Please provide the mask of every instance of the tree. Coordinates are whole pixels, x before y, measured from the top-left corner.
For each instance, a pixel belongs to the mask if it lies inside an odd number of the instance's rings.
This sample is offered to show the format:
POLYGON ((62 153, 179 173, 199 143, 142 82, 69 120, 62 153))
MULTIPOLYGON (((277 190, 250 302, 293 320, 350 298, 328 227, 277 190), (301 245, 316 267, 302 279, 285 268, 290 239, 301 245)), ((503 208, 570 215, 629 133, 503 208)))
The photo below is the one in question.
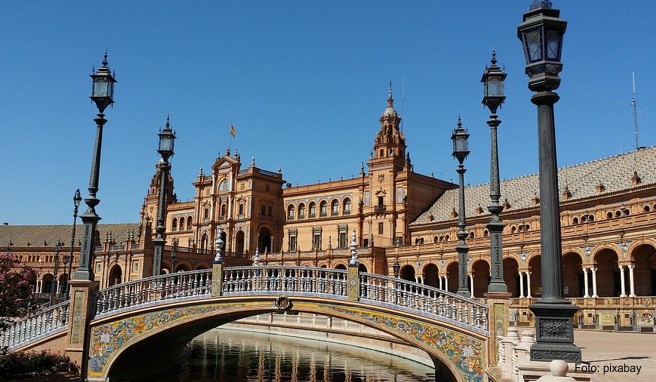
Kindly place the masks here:
POLYGON ((25 265, 11 252, 0 253, 0 331, 5 329, 10 325, 12 317, 17 317, 25 315, 28 311, 29 302, 33 294, 32 282, 35 278, 35 274, 33 270, 25 265))

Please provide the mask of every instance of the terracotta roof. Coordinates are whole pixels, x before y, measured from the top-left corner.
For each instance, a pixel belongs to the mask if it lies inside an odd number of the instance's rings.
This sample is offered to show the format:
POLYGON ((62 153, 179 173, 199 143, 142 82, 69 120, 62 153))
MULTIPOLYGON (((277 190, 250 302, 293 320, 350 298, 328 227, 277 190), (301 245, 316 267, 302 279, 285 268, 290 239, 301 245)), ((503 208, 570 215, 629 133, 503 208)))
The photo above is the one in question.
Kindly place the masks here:
MULTIPOLYGON (((63 246, 70 245, 72 230, 72 225, 0 225, 0 249, 5 249, 10 246, 17 247, 24 247, 28 246, 39 247, 54 247, 59 240, 63 241, 63 246)), ((129 231, 134 231, 135 239, 139 234, 139 223, 118 223, 114 224, 100 224, 96 227, 100 234, 100 241, 104 242, 106 233, 110 232, 115 242, 118 243, 125 241, 129 231)), ((76 241, 75 245, 78 246, 82 237, 82 225, 78 222, 76 229, 76 241)))
MULTIPOLYGON (((566 185, 571 195, 569 201, 618 192, 632 188, 632 179, 635 170, 641 181, 639 185, 656 184, 656 145, 627 153, 570 166, 562 168, 558 170, 560 202, 564 202, 563 195, 566 185), (599 185, 603 185, 603 191, 598 191, 599 185)), ((536 206, 532 200, 539 195, 539 174, 533 174, 501 181, 501 192, 500 205, 507 199, 510 211, 536 206)), ((451 213, 454 209, 458 211, 458 188, 447 191, 429 208, 418 217, 411 225, 453 220, 451 213)), ((465 187, 466 216, 471 217, 489 214, 486 209, 490 199, 489 194, 489 183, 480 185, 465 187), (478 214, 476 210, 480 205, 483 209, 484 214, 478 214)))

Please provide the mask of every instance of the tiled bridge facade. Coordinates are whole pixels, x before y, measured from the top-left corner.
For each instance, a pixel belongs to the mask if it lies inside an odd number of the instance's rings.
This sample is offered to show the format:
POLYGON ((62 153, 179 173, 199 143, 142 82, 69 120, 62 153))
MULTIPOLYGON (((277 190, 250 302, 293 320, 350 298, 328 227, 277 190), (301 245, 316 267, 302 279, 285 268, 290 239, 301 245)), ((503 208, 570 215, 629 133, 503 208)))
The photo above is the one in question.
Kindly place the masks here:
POLYGON ((213 269, 163 275, 130 282, 99 290, 96 282, 72 280, 71 300, 54 306, 31 317, 18 321, 0 337, 0 346, 8 346, 9 350, 30 349, 47 349, 64 352, 82 366, 83 377, 91 381, 112 381, 135 375, 135 371, 150 372, 178 363, 180 351, 195 336, 222 324, 258 314, 289 311, 319 314, 354 321, 390 334, 426 352, 433 359, 439 380, 468 381, 484 381, 486 367, 494 363, 495 343, 490 340, 490 323, 494 324, 494 333, 503 333, 507 325, 507 303, 486 304, 432 287, 378 274, 358 272, 357 265, 346 270, 290 266, 263 266, 225 267, 221 264, 214 264, 213 269))

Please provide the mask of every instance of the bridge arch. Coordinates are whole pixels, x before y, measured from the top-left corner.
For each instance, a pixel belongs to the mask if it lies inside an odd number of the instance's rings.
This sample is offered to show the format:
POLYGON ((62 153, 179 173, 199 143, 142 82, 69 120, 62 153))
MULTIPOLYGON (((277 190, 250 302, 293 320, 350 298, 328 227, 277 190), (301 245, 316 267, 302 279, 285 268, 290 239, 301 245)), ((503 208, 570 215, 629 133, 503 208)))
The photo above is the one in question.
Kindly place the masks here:
POLYGON ((164 365, 176 365, 178 350, 198 334, 230 321, 257 314, 288 311, 309 313, 341 318, 380 330, 429 354, 443 380, 463 382, 482 382, 490 355, 489 307, 482 303, 432 287, 394 277, 372 273, 361 273, 353 266, 344 271, 326 268, 291 266, 252 266, 224 267, 218 263, 212 265, 212 271, 182 272, 136 280, 100 290, 93 285, 73 285, 75 298, 49 308, 32 317, 14 323, 9 336, 0 338, 3 344, 14 350, 25 350, 39 346, 67 346, 82 366, 83 377, 93 381, 106 381, 111 372, 113 380, 138 362, 133 370, 147 370, 151 374, 164 365), (93 304, 94 311, 87 321, 82 311, 93 304), (25 335, 27 327, 36 327, 25 335), (47 325, 32 325, 46 321, 47 325))
MULTIPOLYGON (((135 312, 95 319, 91 326, 89 380, 103 380, 108 377, 112 380, 129 377, 134 378, 134 370, 158 370, 164 365, 173 365, 177 363, 179 353, 191 339, 215 327, 243 318, 264 313, 281 312, 279 305, 280 296, 240 296, 216 298, 209 300, 169 304, 135 312)), ((484 335, 464 335, 447 323, 428 323, 416 319, 416 315, 386 307, 374 307, 360 302, 346 301, 329 301, 318 297, 289 297, 290 309, 296 312, 325 315, 355 322, 382 331, 424 351, 432 358, 435 365, 437 381, 477 381, 485 361, 486 339, 484 335), (466 356, 470 357, 469 362, 462 360, 466 356)))

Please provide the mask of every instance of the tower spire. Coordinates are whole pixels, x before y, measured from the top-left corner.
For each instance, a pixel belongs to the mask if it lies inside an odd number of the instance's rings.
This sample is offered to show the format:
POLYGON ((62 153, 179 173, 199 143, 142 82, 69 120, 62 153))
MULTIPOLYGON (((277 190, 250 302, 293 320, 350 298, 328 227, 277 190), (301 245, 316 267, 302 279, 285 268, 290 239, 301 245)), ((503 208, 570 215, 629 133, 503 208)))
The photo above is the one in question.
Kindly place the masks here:
POLYGON ((392 83, 390 80, 389 85, 389 90, 388 97, 387 102, 388 100, 388 106, 389 108, 393 107, 393 102, 392 87, 392 83))

